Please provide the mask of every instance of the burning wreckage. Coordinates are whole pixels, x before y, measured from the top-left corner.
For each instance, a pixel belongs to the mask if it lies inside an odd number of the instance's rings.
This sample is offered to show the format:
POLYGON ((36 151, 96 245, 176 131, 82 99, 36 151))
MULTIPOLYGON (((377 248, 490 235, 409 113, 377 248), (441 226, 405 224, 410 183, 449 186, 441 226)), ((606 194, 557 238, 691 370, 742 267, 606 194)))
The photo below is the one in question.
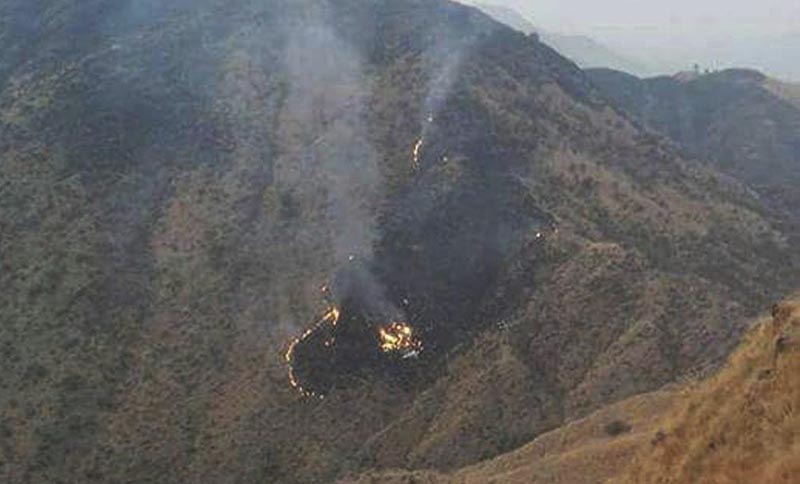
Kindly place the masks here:
MULTIPOLYGON (((443 297, 430 286, 420 286, 420 280, 414 279, 414 288, 406 284, 388 283, 377 276, 373 264, 351 259, 349 263, 337 273, 330 285, 320 288, 326 308, 322 315, 301 334, 290 342, 284 355, 288 370, 288 383, 303 397, 323 398, 335 387, 343 387, 366 372, 382 372, 392 376, 392 381, 400 382, 413 380, 412 375, 431 362, 428 356, 433 348, 447 348, 453 337, 446 319, 467 320, 456 312, 469 304, 463 297, 443 297), (386 286, 394 289, 385 291, 386 286), (431 300, 423 301, 426 296, 431 300)), ((554 219, 541 216, 538 226, 528 233, 528 238, 521 242, 527 250, 539 252, 539 247, 559 232, 554 219)), ((397 278, 400 271, 391 271, 397 278)))
MULTIPOLYGON (((398 383, 428 362, 425 340, 429 349, 442 347, 442 329, 430 322, 439 320, 426 313, 422 307, 405 297, 392 302, 385 294, 381 284, 368 265, 353 259, 338 273, 331 285, 322 286, 321 292, 327 308, 313 324, 290 342, 284 356, 288 369, 288 383, 304 397, 324 398, 335 386, 344 386, 361 372, 368 371, 390 372, 398 383)), ((530 249, 543 243, 559 231, 552 220, 533 232, 526 246, 530 249)), ((391 291, 396 294, 405 291, 391 291)))
POLYGON ((404 321, 401 312, 383 297, 368 270, 362 265, 356 264, 339 273, 332 286, 322 286, 321 291, 328 307, 322 316, 299 336, 291 341, 284 356, 288 369, 289 384, 303 396, 323 398, 336 384, 366 367, 374 368, 395 369, 405 361, 418 358, 423 350, 422 338, 411 324, 404 321))

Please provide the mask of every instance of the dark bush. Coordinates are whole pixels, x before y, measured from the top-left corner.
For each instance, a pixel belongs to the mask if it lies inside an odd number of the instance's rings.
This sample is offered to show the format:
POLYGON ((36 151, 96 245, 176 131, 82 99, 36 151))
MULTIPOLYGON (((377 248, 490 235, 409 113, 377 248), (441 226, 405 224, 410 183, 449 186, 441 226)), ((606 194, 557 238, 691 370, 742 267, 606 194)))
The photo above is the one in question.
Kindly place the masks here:
POLYGON ((605 425, 604 429, 607 434, 611 436, 617 436, 622 434, 627 433, 631 430, 631 426, 625 422, 620 420, 615 420, 605 425))

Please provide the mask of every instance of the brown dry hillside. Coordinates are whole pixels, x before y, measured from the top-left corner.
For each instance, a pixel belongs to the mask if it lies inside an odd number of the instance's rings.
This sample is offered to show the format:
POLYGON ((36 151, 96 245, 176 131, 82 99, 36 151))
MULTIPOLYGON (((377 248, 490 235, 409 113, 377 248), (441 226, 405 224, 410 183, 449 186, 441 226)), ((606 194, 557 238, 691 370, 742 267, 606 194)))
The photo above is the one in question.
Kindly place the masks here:
POLYGON ((451 474, 421 471, 415 472, 394 471, 369 473, 343 480, 341 484, 365 484, 369 483, 398 484, 411 482, 437 484, 470 484, 493 483, 515 484, 530 483, 559 483, 582 484, 603 482, 623 469, 640 448, 648 443, 658 429, 657 425, 677 398, 677 391, 663 390, 634 397, 600 410, 589 416, 542 435, 519 449, 475 465, 461 469, 451 474))
POLYGON ((710 483, 764 483, 797 482, 800 477, 800 389, 797 382, 800 371, 800 301, 796 300, 775 307, 773 319, 761 323, 750 332, 723 372, 698 388, 676 408, 664 422, 663 438, 644 450, 618 483, 660 482, 667 483, 701 482, 710 483))
POLYGON ((639 483, 762 483, 797 482, 800 475, 800 447, 798 443, 800 396, 797 379, 800 368, 800 303, 796 300, 776 306, 773 319, 764 319, 752 329, 721 372, 705 381, 637 396, 602 409, 589 416, 542 435, 520 449, 448 474, 428 472, 402 472, 369 473, 341 481, 352 484, 379 483, 383 484, 418 483, 446 484, 509 483, 550 483, 581 484, 611 482, 618 484, 639 483))

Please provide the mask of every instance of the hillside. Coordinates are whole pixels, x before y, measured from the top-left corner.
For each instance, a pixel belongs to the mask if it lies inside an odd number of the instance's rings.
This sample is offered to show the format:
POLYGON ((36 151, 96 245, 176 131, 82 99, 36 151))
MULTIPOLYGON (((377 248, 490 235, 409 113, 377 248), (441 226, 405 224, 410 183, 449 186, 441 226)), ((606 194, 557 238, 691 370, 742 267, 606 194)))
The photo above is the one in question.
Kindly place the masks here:
POLYGON ((795 482, 800 472, 800 443, 798 439, 800 394, 797 384, 797 375, 800 370, 800 302, 794 301, 775 306, 772 320, 766 320, 752 329, 723 371, 691 391, 662 422, 663 429, 657 442, 643 450, 628 470, 616 482, 697 482, 795 482))
POLYGON ((418 471, 414 472, 398 470, 366 473, 341 479, 338 484, 399 484, 411 482, 433 484, 478 484, 491 483, 528 484, 562 482, 571 484, 600 483, 618 475, 630 462, 639 451, 650 443, 662 419, 676 400, 676 392, 672 390, 663 390, 634 397, 604 408, 588 416, 546 433, 515 450, 488 460, 449 473, 429 471, 418 471))
POLYGON ((590 70, 589 76, 598 88, 617 104, 647 126, 670 137, 684 149, 688 155, 711 162, 718 169, 735 177, 756 191, 763 199, 788 215, 796 222, 800 220, 800 110, 796 86, 770 79, 755 71, 731 70, 696 76, 641 79, 623 73, 606 70, 590 70))
POLYGON ((0 474, 6 482, 327 482, 366 469, 457 469, 506 452, 606 405, 718 366, 737 343, 750 316, 798 283, 798 255, 771 209, 734 180, 684 156, 667 140, 634 124, 605 99, 582 70, 537 39, 507 28, 474 9, 441 0, 208 0, 171 2, 10 0, 0 12, 0 295, 0 474))
POLYGON ((798 474, 798 429, 800 425, 796 410, 800 402, 800 392, 795 384, 800 361, 800 304, 787 302, 776 307, 773 318, 763 320, 753 327, 722 370, 708 379, 631 398, 541 436, 515 451, 450 474, 394 472, 374 473, 343 480, 347 482, 387 484, 409 482, 432 483, 535 483, 556 482, 581 483, 706 482, 711 483, 734 482, 795 482, 798 474))

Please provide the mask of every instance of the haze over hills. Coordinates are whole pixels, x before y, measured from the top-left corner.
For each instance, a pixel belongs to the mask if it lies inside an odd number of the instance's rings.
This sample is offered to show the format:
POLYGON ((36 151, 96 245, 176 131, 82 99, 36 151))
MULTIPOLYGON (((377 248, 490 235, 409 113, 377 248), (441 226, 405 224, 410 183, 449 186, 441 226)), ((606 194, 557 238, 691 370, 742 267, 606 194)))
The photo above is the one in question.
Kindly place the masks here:
POLYGON ((464 2, 475 6, 497 20, 515 29, 527 34, 537 33, 542 41, 554 48, 564 56, 575 62, 582 68, 595 68, 604 67, 634 73, 641 73, 648 72, 648 68, 640 62, 622 56, 605 46, 586 36, 578 35, 566 35, 537 28, 533 23, 520 13, 512 8, 495 4, 464 2))
POLYGON ((745 0, 708 0, 704 2, 677 0, 670 2, 630 2, 623 0, 611 0, 601 3, 583 0, 486 0, 492 9, 518 12, 515 16, 531 19, 541 28, 551 31, 565 33, 572 37, 587 37, 625 58, 637 60, 636 64, 625 68, 608 64, 590 67, 610 67, 640 76, 670 75, 699 66, 701 71, 746 68, 759 70, 773 77, 787 81, 800 81, 800 68, 794 60, 800 56, 800 7, 791 0, 767 0, 761 4, 745 0))
POLYGON ((647 58, 647 71, 627 71, 639 75, 667 75, 690 69, 696 64, 701 71, 710 70, 714 71, 739 68, 744 68, 762 71, 771 77, 790 82, 800 82, 800 67, 794 59, 800 58, 800 32, 767 32, 755 33, 739 32, 711 35, 707 38, 691 39, 681 38, 681 31, 676 28, 676 32, 646 32, 623 35, 609 32, 606 36, 600 33, 594 34, 617 52, 637 58, 647 58))
POLYGON ((496 22, 478 10, 442 0, 192 0, 165 3, 112 0, 34 2, 13 0, 0 10, 0 234, 0 449, 0 474, 7 482, 326 482, 371 469, 457 469, 501 454, 593 411, 694 374, 714 371, 736 345, 751 317, 798 285, 798 257, 779 211, 706 161, 683 156, 676 143, 639 125, 607 98, 577 66, 540 41, 496 22))

